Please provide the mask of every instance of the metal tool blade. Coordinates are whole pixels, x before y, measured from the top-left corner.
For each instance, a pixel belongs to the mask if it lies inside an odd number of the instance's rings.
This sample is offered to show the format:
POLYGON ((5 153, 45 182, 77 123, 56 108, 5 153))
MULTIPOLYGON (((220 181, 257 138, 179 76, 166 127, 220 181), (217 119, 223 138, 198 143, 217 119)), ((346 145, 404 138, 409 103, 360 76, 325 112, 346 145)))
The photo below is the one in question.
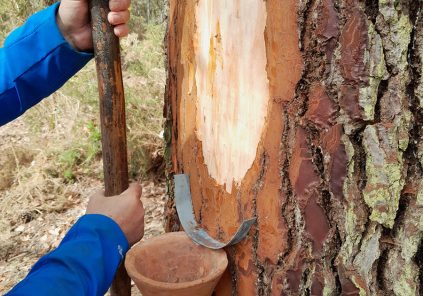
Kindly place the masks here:
POLYGON ((197 243, 211 249, 219 249, 236 244, 246 237, 251 227, 256 222, 256 218, 246 220, 242 223, 233 237, 227 242, 222 242, 213 238, 196 222, 193 209, 192 200, 190 189, 190 185, 189 176, 185 174, 178 174, 174 176, 175 186, 175 197, 176 207, 180 221, 184 230, 191 239, 197 243))

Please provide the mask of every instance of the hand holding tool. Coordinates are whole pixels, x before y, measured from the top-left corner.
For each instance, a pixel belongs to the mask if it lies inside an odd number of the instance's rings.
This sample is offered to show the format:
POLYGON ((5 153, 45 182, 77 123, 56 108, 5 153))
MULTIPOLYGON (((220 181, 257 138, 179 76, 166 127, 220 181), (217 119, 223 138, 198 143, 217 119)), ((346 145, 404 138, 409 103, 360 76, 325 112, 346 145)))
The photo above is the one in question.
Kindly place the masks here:
MULTIPOLYGON (((109 196, 118 195, 129 187, 128 177, 125 108, 124 91, 123 87, 119 41, 113 31, 113 26, 107 21, 107 17, 109 10, 109 0, 91 0, 90 4, 93 32, 93 40, 97 73, 99 94, 100 98, 100 110, 103 162, 105 189, 105 196, 109 196)), ((119 267, 111 288, 111 296, 127 296, 131 294, 130 279, 126 272, 123 264, 119 267)))

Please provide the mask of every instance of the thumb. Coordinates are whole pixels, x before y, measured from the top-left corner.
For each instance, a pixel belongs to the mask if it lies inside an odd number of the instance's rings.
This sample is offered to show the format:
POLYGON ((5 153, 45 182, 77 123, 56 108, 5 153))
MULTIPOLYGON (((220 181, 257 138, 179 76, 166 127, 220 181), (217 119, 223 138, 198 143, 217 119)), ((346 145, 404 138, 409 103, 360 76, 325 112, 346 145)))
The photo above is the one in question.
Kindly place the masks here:
POLYGON ((100 189, 101 190, 98 190, 91 195, 90 198, 90 199, 94 199, 103 198, 105 197, 105 193, 104 190, 100 189))
POLYGON ((122 196, 134 196, 139 199, 141 197, 142 193, 142 188, 140 184, 138 183, 131 183, 128 188, 128 189, 124 191, 121 195, 122 196))

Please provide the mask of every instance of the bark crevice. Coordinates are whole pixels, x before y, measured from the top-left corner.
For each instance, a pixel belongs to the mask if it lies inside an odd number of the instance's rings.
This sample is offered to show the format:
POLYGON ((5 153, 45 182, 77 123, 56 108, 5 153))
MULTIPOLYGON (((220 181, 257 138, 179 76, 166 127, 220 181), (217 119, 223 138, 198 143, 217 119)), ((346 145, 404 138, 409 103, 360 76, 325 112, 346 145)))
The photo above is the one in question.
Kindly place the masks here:
MULTIPOLYGON (((423 34, 420 19, 421 1, 403 0, 302 0, 295 2, 267 2, 267 23, 265 33, 267 56, 267 72, 271 91, 272 119, 259 147, 255 162, 243 182, 242 194, 232 196, 240 218, 246 212, 259 218, 246 241, 229 249, 232 295, 267 295, 283 293, 289 295, 344 295, 367 294, 411 295, 409 291, 422 291, 423 242, 416 230, 419 211, 417 181, 422 178, 423 149, 421 125, 423 118, 421 109, 423 92, 421 56, 423 34), (299 9, 282 20, 280 12, 275 13, 275 6, 282 10, 288 7, 299 9), (299 35, 288 46, 281 37, 299 35), (404 282, 417 284, 408 290, 404 282), (409 43, 410 21, 414 26, 409 43), (297 68, 287 71, 287 64, 297 68), (285 81, 296 81, 291 86, 285 81)), ((191 56, 191 35, 179 49, 180 39, 171 43, 174 55, 169 63, 169 89, 166 96, 174 98, 167 104, 174 104, 167 115, 171 131, 166 139, 168 147, 183 149, 174 146, 177 135, 189 119, 178 109, 178 104, 196 103, 194 94, 191 101, 185 99, 195 73, 196 56, 191 56)), ((201 161, 201 153, 189 145, 188 149, 199 153, 197 158, 181 157, 175 149, 167 159, 174 169, 194 167, 201 161)), ((222 201, 203 196, 200 208, 200 219, 209 224, 219 212, 209 213, 206 209, 219 207, 222 201)), ((168 33, 182 39, 181 29, 196 25, 178 21, 168 33)), ((188 2, 173 1, 180 19, 188 2)), ((208 168, 204 168, 194 177, 203 180, 208 168)), ((220 190, 220 184, 209 186, 207 190, 220 190)), ((225 225, 218 225, 218 234, 226 230, 225 225)))
POLYGON ((423 295, 423 239, 422 239, 419 245, 418 251, 417 252, 414 258, 415 263, 419 266, 419 295, 423 295))
MULTIPOLYGON (((409 153, 406 154, 409 156, 409 163, 414 166, 411 168, 418 172, 418 176, 422 181, 423 175, 423 166, 422 159, 419 159, 420 149, 422 149, 423 143, 423 133, 421 124, 423 123, 423 109, 417 97, 416 92, 419 87, 422 83, 422 52, 423 26, 422 11, 423 5, 421 1, 411 1, 409 13, 413 23, 412 38, 412 42, 409 48, 409 62, 411 69, 411 81, 408 87, 408 92, 411 99, 410 103, 414 118, 414 124, 410 132, 411 139, 409 147, 409 153)), ((423 295, 423 235, 421 235, 419 246, 413 260, 418 267, 419 295, 423 295)), ((423 209, 423 204, 419 206, 423 209)))
MULTIPOLYGON (((258 256, 259 241, 260 231, 258 225, 258 221, 256 221, 255 226, 253 237, 252 247, 254 264, 257 270, 256 293, 259 296, 265 296, 269 294, 270 288, 268 281, 266 281, 265 263, 261 262, 258 256)), ((264 182, 264 178, 266 174, 267 169, 269 160, 269 156, 267 154, 265 150, 261 155, 260 162, 260 168, 258 177, 254 185, 253 190, 253 198, 252 202, 253 206, 253 215, 259 219, 257 211, 257 201, 259 192, 263 187, 264 182)))

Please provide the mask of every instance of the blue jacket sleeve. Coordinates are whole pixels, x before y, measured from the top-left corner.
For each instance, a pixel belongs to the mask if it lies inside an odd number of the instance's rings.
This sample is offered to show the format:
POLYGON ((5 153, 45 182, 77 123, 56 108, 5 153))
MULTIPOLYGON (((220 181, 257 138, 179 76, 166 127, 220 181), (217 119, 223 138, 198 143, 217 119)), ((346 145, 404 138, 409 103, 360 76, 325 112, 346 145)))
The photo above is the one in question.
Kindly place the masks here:
POLYGON ((59 2, 31 16, 25 24, 11 33, 0 50, 0 126, 14 119, 62 86, 65 82, 77 72, 92 58, 92 54, 75 51, 62 35, 56 23, 56 14, 59 2))
POLYGON ((102 215, 85 215, 79 219, 67 234, 57 249, 41 258, 34 266, 26 278, 5 295, 10 296, 42 295, 47 296, 53 295, 68 296, 79 296, 104 295, 111 284, 117 269, 129 247, 127 240, 120 228, 112 219, 102 215))

